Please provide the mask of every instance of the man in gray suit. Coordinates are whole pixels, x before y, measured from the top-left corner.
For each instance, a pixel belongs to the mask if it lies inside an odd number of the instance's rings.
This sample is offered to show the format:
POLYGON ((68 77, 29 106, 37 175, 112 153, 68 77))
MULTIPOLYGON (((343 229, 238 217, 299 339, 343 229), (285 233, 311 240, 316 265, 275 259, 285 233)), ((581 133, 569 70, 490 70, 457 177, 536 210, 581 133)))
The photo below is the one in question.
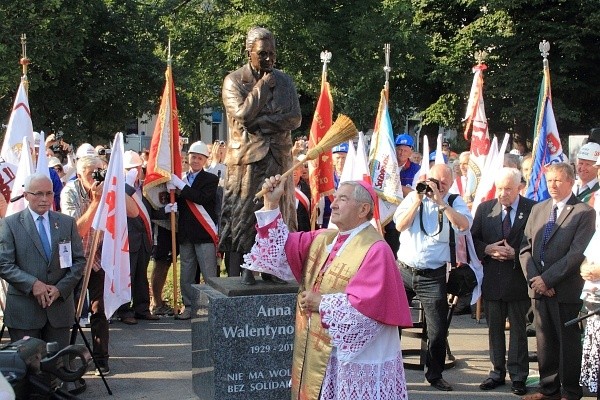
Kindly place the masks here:
POLYGON ((565 327, 565 322, 576 318, 582 306, 580 297, 584 282, 579 273, 579 268, 584 258, 583 253, 595 231, 595 212, 591 207, 577 199, 571 192, 575 179, 574 171, 570 165, 565 163, 555 163, 546 169, 546 181, 551 198, 534 206, 524 232, 523 246, 519 256, 529 287, 529 295, 532 299, 536 326, 537 351, 540 377, 539 392, 523 397, 526 400, 561 399, 581 399, 582 390, 579 384, 581 359, 582 355, 581 330, 577 324, 565 327))
POLYGON ((527 283, 520 266, 519 254, 525 226, 535 201, 519 196, 519 189, 521 181, 521 174, 517 169, 504 167, 497 173, 495 181, 497 198, 482 203, 477 207, 471 232, 478 258, 482 260, 484 272, 482 294, 485 304, 484 308, 488 327, 490 357, 493 367, 488 376, 480 385, 480 390, 490 390, 504 384, 507 370, 512 381, 511 391, 518 395, 526 394, 526 380, 529 372, 528 349, 526 330, 526 315, 531 303, 528 296, 527 283), (510 326, 510 338, 507 363, 506 352, 505 322, 508 316, 510 326))
POLYGON ((50 210, 53 202, 53 190, 52 181, 44 175, 36 173, 28 177, 24 187, 25 197, 29 204, 27 208, 0 221, 0 276, 9 283, 4 319, 12 342, 21 339, 25 336, 35 337, 48 342, 57 342, 61 348, 68 346, 70 328, 75 322, 73 291, 81 277, 85 264, 83 253, 82 241, 73 218, 50 210))

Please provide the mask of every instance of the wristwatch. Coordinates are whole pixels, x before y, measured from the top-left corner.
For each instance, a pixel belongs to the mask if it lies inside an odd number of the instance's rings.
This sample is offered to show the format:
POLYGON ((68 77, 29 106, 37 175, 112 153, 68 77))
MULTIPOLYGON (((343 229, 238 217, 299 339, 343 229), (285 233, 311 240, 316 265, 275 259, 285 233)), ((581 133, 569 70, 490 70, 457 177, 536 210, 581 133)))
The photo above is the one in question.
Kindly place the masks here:
POLYGON ((439 211, 443 213, 444 211, 445 213, 445 211, 449 205, 447 204, 445 204, 441 207, 439 207, 439 211))

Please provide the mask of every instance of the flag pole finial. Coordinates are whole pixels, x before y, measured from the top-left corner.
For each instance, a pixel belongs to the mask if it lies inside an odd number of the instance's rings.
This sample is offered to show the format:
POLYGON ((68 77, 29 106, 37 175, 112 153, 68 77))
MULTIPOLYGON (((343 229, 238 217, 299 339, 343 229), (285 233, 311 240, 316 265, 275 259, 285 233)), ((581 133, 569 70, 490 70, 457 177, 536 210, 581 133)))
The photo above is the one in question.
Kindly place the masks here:
POLYGON ((480 65, 484 63, 486 58, 487 58, 488 54, 486 51, 478 50, 479 51, 475 51, 474 56, 475 59, 478 64, 480 65))
POLYGON ((322 77, 322 85, 326 83, 327 77, 327 64, 330 63, 332 57, 332 53, 327 50, 325 50, 320 53, 320 59, 323 64, 322 77))
POLYGON ((27 56, 27 41, 26 34, 23 33, 20 38, 21 42, 22 50, 22 55, 20 61, 21 66, 22 64, 22 79, 24 83, 26 90, 28 89, 28 80, 27 76, 28 70, 28 66, 30 62, 29 58, 27 56))
POLYGON ((543 41, 539 43, 539 47, 540 53, 543 58, 543 64, 546 69, 548 66, 548 59, 550 48, 550 44, 548 41, 544 40, 543 41))
POLYGON ((384 45, 385 61, 385 65, 383 68, 385 75, 385 83, 384 88, 386 96, 386 100, 389 100, 389 75, 391 71, 390 62, 391 44, 387 43, 385 44, 384 45))

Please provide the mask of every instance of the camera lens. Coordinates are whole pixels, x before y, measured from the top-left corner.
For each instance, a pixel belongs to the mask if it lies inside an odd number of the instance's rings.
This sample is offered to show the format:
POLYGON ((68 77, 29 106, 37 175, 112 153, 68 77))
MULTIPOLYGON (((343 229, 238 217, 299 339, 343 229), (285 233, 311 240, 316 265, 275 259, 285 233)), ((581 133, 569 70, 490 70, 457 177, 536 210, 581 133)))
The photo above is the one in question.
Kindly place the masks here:
POLYGON ((415 190, 420 194, 431 194, 433 193, 433 189, 426 183, 428 182, 420 182, 416 184, 415 190))

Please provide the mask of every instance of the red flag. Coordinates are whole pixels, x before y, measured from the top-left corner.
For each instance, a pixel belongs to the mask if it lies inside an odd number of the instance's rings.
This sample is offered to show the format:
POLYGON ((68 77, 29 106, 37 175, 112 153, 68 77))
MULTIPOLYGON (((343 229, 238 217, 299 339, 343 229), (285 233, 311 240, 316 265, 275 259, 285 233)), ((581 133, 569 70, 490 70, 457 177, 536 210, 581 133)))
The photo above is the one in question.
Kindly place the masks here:
MULTIPOLYGON (((321 196, 331 194, 335 191, 333 173, 332 154, 330 149, 315 159, 309 162, 309 181, 311 193, 311 225, 314 230, 317 214, 317 207, 321 196)), ((320 96, 317 104, 311 127, 308 148, 311 149, 317 145, 332 125, 333 100, 330 91, 328 82, 323 80, 320 96)))
POLYGON ((181 178, 181 156, 179 142, 179 132, 178 115, 174 82, 172 76, 172 69, 169 62, 165 74, 166 82, 158 115, 158 120, 152 138, 143 190, 144 194, 154 207, 161 207, 160 192, 167 192, 165 184, 171 177, 172 172, 181 178))

